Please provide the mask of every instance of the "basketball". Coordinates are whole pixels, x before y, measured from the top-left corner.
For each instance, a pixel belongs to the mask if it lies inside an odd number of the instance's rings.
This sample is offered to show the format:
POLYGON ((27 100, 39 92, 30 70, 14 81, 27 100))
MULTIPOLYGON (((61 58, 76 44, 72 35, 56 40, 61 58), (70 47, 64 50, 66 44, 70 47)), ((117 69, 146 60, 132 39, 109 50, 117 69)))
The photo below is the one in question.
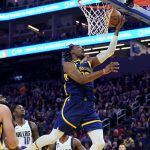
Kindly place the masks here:
POLYGON ((119 23, 121 19, 121 15, 122 16, 120 12, 114 9, 112 12, 111 17, 110 15, 109 27, 116 27, 119 23))

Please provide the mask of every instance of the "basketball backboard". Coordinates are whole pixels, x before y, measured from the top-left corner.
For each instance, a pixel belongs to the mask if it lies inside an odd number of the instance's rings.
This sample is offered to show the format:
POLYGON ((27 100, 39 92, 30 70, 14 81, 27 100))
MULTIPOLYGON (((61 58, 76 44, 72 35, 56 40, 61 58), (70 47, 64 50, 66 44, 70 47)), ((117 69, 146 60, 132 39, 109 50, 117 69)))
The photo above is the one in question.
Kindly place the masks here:
POLYGON ((101 0, 104 2, 110 3, 113 6, 119 10, 119 11, 129 15, 138 19, 150 25, 150 10, 148 10, 148 7, 150 7, 150 0, 140 0, 142 1, 138 0, 101 0), (130 1, 131 2, 133 1, 134 3, 134 5, 128 5, 126 4, 130 1))

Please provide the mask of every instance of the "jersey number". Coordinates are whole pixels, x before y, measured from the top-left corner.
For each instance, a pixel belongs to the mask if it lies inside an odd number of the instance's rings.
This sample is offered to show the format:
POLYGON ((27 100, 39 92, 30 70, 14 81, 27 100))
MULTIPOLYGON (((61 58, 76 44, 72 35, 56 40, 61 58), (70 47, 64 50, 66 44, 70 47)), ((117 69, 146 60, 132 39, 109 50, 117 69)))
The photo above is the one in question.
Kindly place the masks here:
POLYGON ((28 145, 30 141, 30 137, 24 137, 24 141, 25 145, 28 145))
POLYGON ((86 75, 90 73, 89 72, 81 72, 82 75, 86 75))

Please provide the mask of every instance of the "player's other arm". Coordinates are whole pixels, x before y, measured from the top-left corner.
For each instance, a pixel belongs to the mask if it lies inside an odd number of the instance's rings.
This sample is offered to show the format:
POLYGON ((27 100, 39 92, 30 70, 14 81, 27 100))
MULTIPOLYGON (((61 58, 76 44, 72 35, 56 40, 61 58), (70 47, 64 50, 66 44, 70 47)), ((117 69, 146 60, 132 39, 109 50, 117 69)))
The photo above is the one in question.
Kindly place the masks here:
POLYGON ((3 106, 3 109, 2 107, 1 113, 3 117, 2 116, 3 123, 3 127, 5 136, 5 140, 7 145, 9 149, 10 150, 16 150, 18 149, 17 144, 18 146, 18 140, 16 136, 15 130, 12 122, 12 115, 9 108, 7 106, 3 106))
POLYGON ((64 65, 64 72, 68 74, 70 78, 79 83, 80 84, 85 84, 93 81, 104 75, 108 74, 112 72, 118 72, 119 67, 119 63, 117 62, 112 62, 108 65, 102 70, 94 72, 89 74, 83 75, 75 68, 74 64, 69 62, 65 62, 64 65))
POLYGON ((85 148, 78 139, 74 138, 73 141, 74 149, 77 150, 87 150, 85 148))
POLYGON ((33 136, 32 134, 33 142, 34 142, 38 139, 39 135, 38 129, 37 125, 33 122, 31 122, 32 130, 32 132, 33 136))
POLYGON ((113 38, 110 44, 109 45, 108 49, 105 51, 101 53, 97 54, 97 56, 95 57, 89 58, 89 60, 91 63, 92 67, 95 67, 101 64, 106 60, 112 56, 114 54, 116 47, 118 39, 118 35, 120 30, 124 24, 125 22, 125 17, 123 16, 121 20, 121 21, 116 28, 113 38))

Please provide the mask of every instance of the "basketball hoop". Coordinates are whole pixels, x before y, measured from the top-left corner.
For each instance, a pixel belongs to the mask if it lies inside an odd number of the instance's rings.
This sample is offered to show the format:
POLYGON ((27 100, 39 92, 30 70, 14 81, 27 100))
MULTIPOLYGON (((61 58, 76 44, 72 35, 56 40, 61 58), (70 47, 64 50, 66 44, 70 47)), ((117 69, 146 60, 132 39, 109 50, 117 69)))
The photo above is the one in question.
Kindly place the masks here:
POLYGON ((149 6, 150 4, 150 0, 134 0, 134 3, 140 6, 149 6))
POLYGON ((108 3, 104 3, 99 0, 78 0, 79 6, 82 11, 84 14, 87 20, 88 26, 88 35, 93 35, 106 34, 108 33, 108 29, 110 17, 113 10, 113 8, 112 6, 107 4, 108 3))

